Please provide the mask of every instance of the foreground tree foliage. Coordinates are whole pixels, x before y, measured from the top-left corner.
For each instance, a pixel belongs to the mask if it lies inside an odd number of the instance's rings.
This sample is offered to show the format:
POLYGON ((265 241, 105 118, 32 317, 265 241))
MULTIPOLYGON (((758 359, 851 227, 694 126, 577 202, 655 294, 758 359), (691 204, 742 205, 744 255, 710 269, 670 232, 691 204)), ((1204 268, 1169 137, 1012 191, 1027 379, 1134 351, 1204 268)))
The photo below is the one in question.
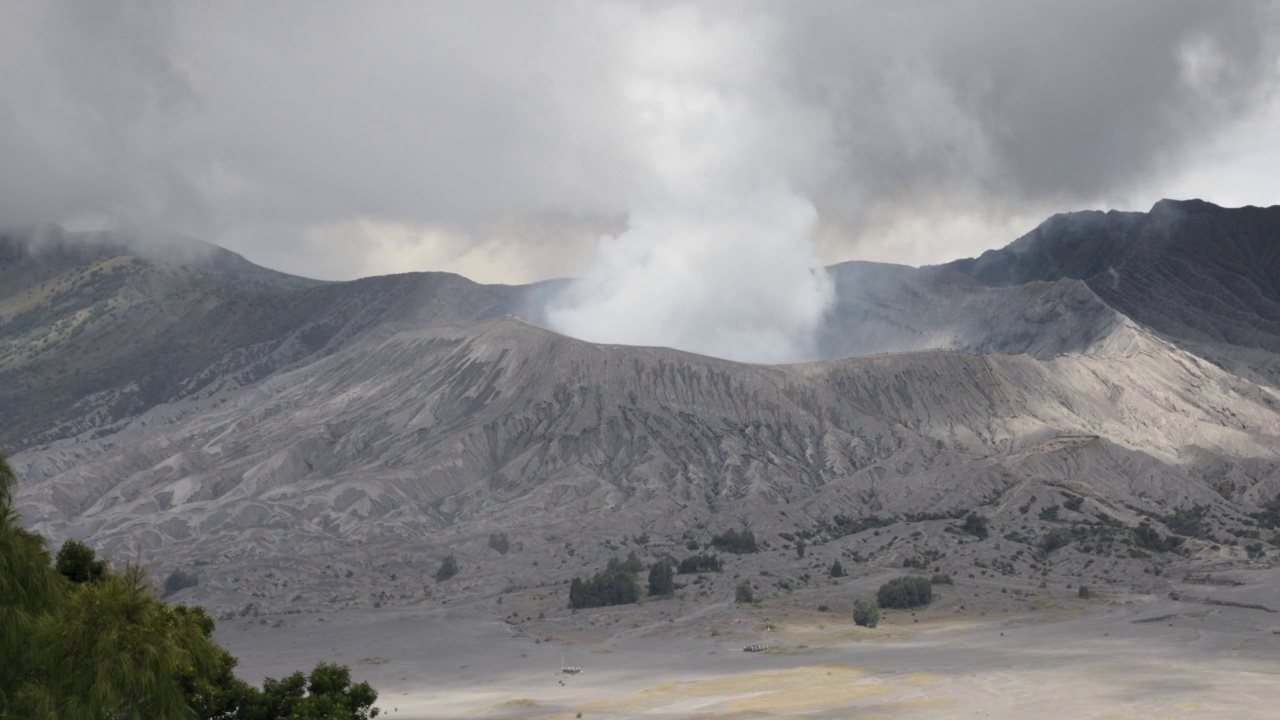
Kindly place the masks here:
POLYGON ((308 677, 298 673, 279 681, 268 679, 261 691, 234 677, 235 659, 211 639, 215 622, 201 609, 166 605, 154 597, 142 569, 131 566, 116 574, 85 545, 71 540, 61 548, 55 566, 41 536, 22 530, 11 504, 17 479, 0 454, 0 717, 4 720, 172 720, 367 720, 376 716, 376 692, 366 683, 352 684, 348 668, 321 663, 308 677))

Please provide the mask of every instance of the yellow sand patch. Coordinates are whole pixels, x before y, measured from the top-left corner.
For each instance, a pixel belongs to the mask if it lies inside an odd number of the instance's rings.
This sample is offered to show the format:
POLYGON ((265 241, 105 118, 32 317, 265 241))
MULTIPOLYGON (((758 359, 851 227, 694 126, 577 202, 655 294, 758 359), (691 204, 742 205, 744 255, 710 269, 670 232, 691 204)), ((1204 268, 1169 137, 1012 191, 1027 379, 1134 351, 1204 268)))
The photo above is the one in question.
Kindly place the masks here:
POLYGON ((704 698, 713 703, 722 698, 726 702, 725 709, 731 712, 771 710, 775 712, 825 706, 862 697, 890 692, 891 688, 882 683, 865 680, 868 671, 852 665, 818 665, 785 670, 738 674, 687 681, 667 682, 641 691, 619 700, 603 701, 584 706, 583 710, 611 710, 617 712, 638 712, 664 706, 683 699, 704 698))
POLYGON ((950 697, 924 697, 922 698, 915 698, 885 703, 886 706, 898 708, 929 707, 940 707, 953 705, 957 703, 957 699, 950 697))
POLYGON ((898 681, 907 684, 924 684, 938 682, 940 679, 936 673, 925 671, 909 673, 897 678, 898 681))
POLYGON ((539 703, 533 699, 525 698, 517 698, 498 704, 491 709, 496 710, 510 709, 520 707, 536 707, 539 703))
POLYGON ((731 711, 791 711, 822 707, 836 707, 853 700, 892 692, 893 689, 883 684, 874 682, 852 683, 835 683, 813 687, 791 688, 769 692, 728 702, 725 708, 731 711))

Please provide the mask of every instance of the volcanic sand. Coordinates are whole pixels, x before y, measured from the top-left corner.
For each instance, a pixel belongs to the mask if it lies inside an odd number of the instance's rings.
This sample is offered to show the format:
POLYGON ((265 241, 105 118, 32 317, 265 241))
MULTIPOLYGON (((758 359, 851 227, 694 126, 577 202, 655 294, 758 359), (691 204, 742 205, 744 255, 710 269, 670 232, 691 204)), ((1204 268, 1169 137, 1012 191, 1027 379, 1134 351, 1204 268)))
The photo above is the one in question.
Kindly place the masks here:
POLYGON ((962 718, 1275 718, 1280 712, 1280 615, 1259 610, 1188 602, 1188 594, 1263 603, 1278 596, 1270 572, 1267 585, 1244 588, 1185 588, 1181 602, 1164 596, 1117 596, 1084 601, 1059 597, 1048 611, 1013 613, 891 612, 877 629, 856 628, 846 616, 791 608, 718 605, 667 601, 557 615, 541 621, 510 622, 487 604, 286 616, 284 624, 247 619, 223 621, 217 636, 241 660, 240 675, 255 682, 326 660, 349 664, 358 679, 368 679, 380 692, 379 706, 388 718, 628 718, 962 718), (766 653, 741 652, 751 642, 770 645, 766 653), (560 673, 564 664, 584 668, 579 676, 560 673))

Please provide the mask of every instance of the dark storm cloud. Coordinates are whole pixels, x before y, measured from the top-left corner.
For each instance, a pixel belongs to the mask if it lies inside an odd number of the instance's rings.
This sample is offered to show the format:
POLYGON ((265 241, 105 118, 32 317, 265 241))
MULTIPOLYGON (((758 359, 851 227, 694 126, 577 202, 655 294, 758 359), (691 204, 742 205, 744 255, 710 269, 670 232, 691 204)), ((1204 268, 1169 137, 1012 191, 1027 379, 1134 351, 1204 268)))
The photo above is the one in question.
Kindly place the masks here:
POLYGON ((1170 2, 978 2, 968 3, 736 2, 682 6, 676 3, 213 3, 166 6, 123 0, 80 2, 4 0, 0 38, 0 223, 58 222, 155 228, 204 236, 286 269, 333 277, 395 269, 404 259, 465 269, 502 255, 496 277, 562 252, 578 259, 594 228, 618 224, 656 174, 630 99, 637 82, 678 71, 685 78, 707 72, 702 84, 762 111, 768 131, 747 148, 748 166, 768 165, 812 201, 839 241, 850 244, 901 219, 961 212, 983 217, 1078 207, 1138 192, 1268 101, 1277 73, 1274 4, 1170 2), (400 252, 428 234, 444 254, 400 252), (556 224, 575 240, 561 249, 545 239, 556 224), (538 228, 526 243, 519 223, 538 228), (652 49, 655 36, 672 45, 652 49))
POLYGON ((878 15, 854 4, 806 5, 788 26, 795 81, 809 101, 832 109, 840 158, 838 186, 875 199, 961 195, 978 190, 1013 205, 1039 200, 1068 205, 1097 200, 1148 181, 1152 173, 1176 163, 1188 146, 1208 142, 1219 129, 1251 111, 1276 88, 1276 7, 1252 3, 1130 2, 1025 3, 988 1, 959 3, 902 3, 878 15))

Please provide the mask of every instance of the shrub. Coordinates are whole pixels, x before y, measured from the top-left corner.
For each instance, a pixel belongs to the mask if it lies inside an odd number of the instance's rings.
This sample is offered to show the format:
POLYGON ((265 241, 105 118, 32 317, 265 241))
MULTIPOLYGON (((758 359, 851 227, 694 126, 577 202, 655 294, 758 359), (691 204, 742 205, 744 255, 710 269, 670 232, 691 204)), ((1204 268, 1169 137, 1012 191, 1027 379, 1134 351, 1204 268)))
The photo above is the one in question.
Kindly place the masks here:
POLYGON ((669 595, 674 592, 674 585, 673 572, 670 564, 665 560, 660 560, 650 567, 648 578, 648 595, 653 596, 662 596, 669 595))
POLYGON ((759 552, 753 532, 747 529, 741 530, 730 529, 721 534, 713 536, 711 544, 719 550, 736 554, 745 554, 759 552))
POLYGON ((644 570, 644 565, 638 558, 635 552, 630 551, 625 561, 619 562, 615 559, 610 561, 610 567, 615 565, 625 572, 636 575, 644 570))
POLYGON ((798 558, 804 558, 806 548, 806 544, 804 540, 800 539, 795 542, 795 548, 798 558))
POLYGON ((1183 539, 1175 536, 1162 537, 1148 522, 1144 521, 1133 530, 1135 540, 1139 546, 1157 552, 1165 552, 1174 550, 1182 544, 1183 539))
POLYGON ((877 599, 879 607, 894 608, 910 608, 929 604, 933 598, 932 587, 927 578, 919 576, 904 576, 888 581, 879 588, 877 594, 877 599))
POLYGON ((749 581, 744 580, 735 588, 735 602, 740 603, 754 603, 754 597, 752 585, 749 581))
POLYGON ((837 515, 832 519, 831 535, 836 538, 859 533, 869 529, 886 527, 895 523, 895 518, 883 519, 873 515, 861 518, 853 518, 842 515, 837 515))
POLYGON ((677 571, 680 574, 693 574, 701 572, 720 571, 722 568, 721 560, 717 556, 709 554, 699 554, 684 559, 679 563, 677 571))
POLYGON ((186 572, 182 570, 174 570, 166 579, 164 585, 164 595, 169 596, 185 588, 197 586, 199 583, 198 577, 194 574, 186 572))
POLYGON ((1067 510, 1075 512, 1080 512, 1083 501, 1082 497, 1073 495, 1064 501, 1063 505, 1067 510))
POLYGON ((929 581, 931 585, 945 584, 946 585, 953 585, 954 583, 952 577, 948 574, 936 573, 931 576, 929 581))
POLYGON ((1062 529, 1058 529, 1049 533, 1042 538, 1040 545, 1041 549, 1046 553, 1050 553, 1069 544, 1071 537, 1070 533, 1062 529))
POLYGON ((1053 506, 1046 507, 1042 509, 1039 515, 1040 519, 1049 521, 1058 519, 1059 505, 1051 505, 1053 506))
POLYGON ((964 524, 959 528, 964 532, 980 539, 986 539, 988 536, 988 520, 984 517, 979 515, 975 512, 970 512, 966 517, 964 524))
POLYGON ((829 569, 829 576, 835 578, 843 577, 845 574, 843 567, 838 559, 833 561, 833 562, 829 569))
POLYGON ((445 581, 455 576, 459 571, 459 567, 454 555, 448 555, 442 562, 435 574, 436 581, 445 581))
POLYGON ((876 599, 860 598, 854 602, 853 617, 856 625, 864 627, 873 628, 877 626, 880 618, 880 609, 876 599))
POLYGON ((488 547, 495 550, 501 554, 506 554, 510 548, 510 544, 506 533, 491 533, 488 542, 488 547))
POLYGON ((1084 599, 1089 599, 1091 596, 1091 592, 1089 588, 1084 585, 1080 585, 1077 594, 1079 598, 1084 599))

